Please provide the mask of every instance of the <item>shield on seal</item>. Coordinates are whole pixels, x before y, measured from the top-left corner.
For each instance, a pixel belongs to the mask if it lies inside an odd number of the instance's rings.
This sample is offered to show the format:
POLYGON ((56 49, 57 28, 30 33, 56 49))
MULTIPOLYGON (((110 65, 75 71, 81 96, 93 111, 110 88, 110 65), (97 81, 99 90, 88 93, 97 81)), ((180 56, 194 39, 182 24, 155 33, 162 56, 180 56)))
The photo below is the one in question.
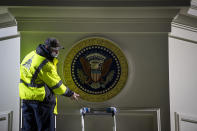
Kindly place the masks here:
POLYGON ((98 82, 100 80, 101 76, 101 71, 97 69, 91 69, 91 77, 94 82, 98 82))

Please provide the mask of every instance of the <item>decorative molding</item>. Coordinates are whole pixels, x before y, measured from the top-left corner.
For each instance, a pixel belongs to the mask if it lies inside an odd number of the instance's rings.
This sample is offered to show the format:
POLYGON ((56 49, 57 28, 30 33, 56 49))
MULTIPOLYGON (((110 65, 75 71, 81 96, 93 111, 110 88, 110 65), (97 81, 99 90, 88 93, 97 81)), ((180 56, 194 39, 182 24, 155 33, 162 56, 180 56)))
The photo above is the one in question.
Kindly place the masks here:
POLYGON ((184 41, 189 42, 195 44, 197 44, 197 41, 192 41, 192 40, 179 37, 171 35, 168 36, 171 38, 172 38, 184 41))
POLYGON ((150 8, 146 7, 103 7, 9 7, 8 9, 11 14, 16 18, 19 31, 34 31, 49 32, 47 31, 56 32, 86 32, 90 33, 99 32, 170 32, 170 23, 174 17, 179 11, 179 8, 171 7, 154 7, 150 8))
POLYGON ((4 121, 4 120, 8 122, 8 128, 7 126, 8 131, 12 131, 13 119, 13 111, 8 111, 10 112, 7 111, 5 112, 0 112, 0 121, 4 121))
POLYGON ((197 30, 196 28, 189 27, 191 26, 186 26, 182 25, 182 26, 177 24, 176 25, 172 25, 172 29, 171 27, 172 32, 168 35, 171 37, 173 37, 177 39, 184 40, 189 42, 196 43, 197 41, 197 36, 196 38, 197 30))
POLYGON ((8 12, 7 8, 3 8, 1 9, 0 10, 0 28, 10 27, 11 26, 15 26, 16 24, 16 22, 13 16, 8 12))
POLYGON ((8 12, 8 11, 7 7, 0 7, 0 14, 4 14, 8 12))
POLYGON ((0 41, 2 41, 15 38, 20 37, 20 34, 15 34, 17 35, 13 35, 4 37, 0 37, 0 41))
POLYGON ((87 8, 81 7, 50 7, 52 8, 46 7, 20 7, 22 8, 16 7, 10 7, 9 10, 15 17, 17 21, 18 29, 20 31, 39 31, 43 32, 47 31, 56 32, 92 32, 90 33, 99 32, 170 32, 170 24, 172 20, 179 10, 178 8, 166 7, 160 8, 156 7, 152 8, 145 8, 139 7, 141 8, 121 7, 85 7, 87 8))
POLYGON ((9 7, 8 9, 15 18, 19 17, 24 18, 28 17, 33 18, 80 18, 174 18, 175 15, 179 12, 180 8, 174 7, 125 7, 9 7))
POLYGON ((189 15, 184 14, 180 14, 173 20, 172 25, 172 26, 176 24, 179 24, 181 26, 187 26, 187 28, 190 27, 188 28, 193 28, 197 29, 197 23, 196 25, 197 21, 197 18, 189 16, 189 15))
POLYGON ((194 27, 184 24, 176 22, 172 22, 171 24, 173 28, 174 27, 179 28, 185 30, 193 32, 197 32, 197 28, 195 27, 194 27))
POLYGON ((9 13, 3 13, 5 14, 0 14, 0 28, 3 28, 12 26, 16 25, 16 22, 14 18, 13 20, 13 16, 12 18, 9 13))
POLYGON ((197 24, 197 19, 194 17, 188 16, 190 15, 183 14, 179 14, 173 21, 171 24, 171 30, 172 30, 170 34, 169 33, 169 37, 171 37, 182 40, 190 42, 195 43, 197 42, 197 26, 196 22, 197 24))
POLYGON ((181 122, 185 122, 195 124, 197 124, 197 117, 194 117, 194 115, 191 116, 190 114, 190 116, 185 114, 175 112, 175 131, 181 131, 181 122))
POLYGON ((9 27, 16 26, 16 21, 15 20, 11 21, 2 23, 0 23, 0 28, 4 28, 9 27))
POLYGON ((43 31, 62 32, 169 32, 171 31, 170 24, 171 19, 107 19, 87 19, 78 18, 72 19, 53 19, 49 18, 51 19, 41 19, 43 20, 38 19, 30 20, 28 19, 18 20, 18 31, 43 31))
POLYGON ((153 117, 153 123, 157 123, 156 124, 154 128, 157 130, 155 131, 161 131, 161 123, 160 112, 160 108, 139 108, 133 109, 135 108, 131 109, 133 108, 121 108, 119 109, 118 110, 117 116, 118 115, 128 115, 126 116, 131 115, 131 116, 134 115, 145 116, 149 115, 153 117))
POLYGON ((54 22, 71 23, 148 23, 146 22, 151 23, 170 23, 172 20, 172 18, 61 18, 49 17, 45 18, 41 17, 16 17, 17 21, 20 22, 54 22))

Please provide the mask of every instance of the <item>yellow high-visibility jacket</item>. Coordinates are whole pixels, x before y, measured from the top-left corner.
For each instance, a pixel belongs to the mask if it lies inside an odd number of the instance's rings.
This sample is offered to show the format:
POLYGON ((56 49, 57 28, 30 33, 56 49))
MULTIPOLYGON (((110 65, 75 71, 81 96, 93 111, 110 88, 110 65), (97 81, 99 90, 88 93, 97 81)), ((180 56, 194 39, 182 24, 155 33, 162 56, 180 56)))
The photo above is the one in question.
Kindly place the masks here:
POLYGON ((20 66, 20 78, 21 76, 19 87, 19 94, 21 99, 24 100, 41 102, 49 104, 51 104, 54 109, 54 114, 57 114, 57 97, 56 95, 72 96, 73 92, 62 83, 61 79, 57 73, 57 68, 56 66, 58 62, 57 58, 49 59, 51 57, 47 57, 47 53, 44 52, 47 50, 43 50, 43 45, 38 45, 40 46, 36 50, 29 53, 23 60, 20 66))

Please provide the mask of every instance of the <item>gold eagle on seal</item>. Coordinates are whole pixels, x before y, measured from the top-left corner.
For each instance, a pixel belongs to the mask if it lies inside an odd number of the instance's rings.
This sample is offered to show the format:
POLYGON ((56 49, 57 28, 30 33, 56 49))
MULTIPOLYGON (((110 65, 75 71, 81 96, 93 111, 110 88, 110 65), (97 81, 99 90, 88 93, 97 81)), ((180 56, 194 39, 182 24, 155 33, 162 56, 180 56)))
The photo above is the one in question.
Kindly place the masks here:
POLYGON ((105 81, 102 79, 106 76, 110 69, 112 61, 112 58, 110 58, 106 59, 105 56, 102 55, 97 53, 93 53, 95 54, 91 54, 86 57, 82 57, 80 58, 80 62, 82 66, 82 68, 84 72, 87 77, 87 80, 85 82, 86 84, 90 84, 94 82, 97 83, 97 82, 101 82, 105 81))

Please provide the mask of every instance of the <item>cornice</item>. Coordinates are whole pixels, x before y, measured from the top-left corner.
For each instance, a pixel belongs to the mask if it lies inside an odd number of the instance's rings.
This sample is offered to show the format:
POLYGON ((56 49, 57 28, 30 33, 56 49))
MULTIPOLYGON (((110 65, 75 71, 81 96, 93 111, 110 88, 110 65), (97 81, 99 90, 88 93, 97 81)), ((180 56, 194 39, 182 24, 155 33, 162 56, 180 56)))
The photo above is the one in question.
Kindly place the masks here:
POLYGON ((186 9, 182 9, 178 15, 173 19, 171 26, 172 30, 170 34, 168 35, 172 38, 173 38, 185 41, 192 43, 195 43, 196 45, 197 37, 197 17, 193 15, 189 14, 189 10, 192 8, 184 8, 186 9))
POLYGON ((16 20, 19 22, 53 22, 70 23, 170 23, 172 20, 172 18, 64 18, 48 17, 16 17, 16 20))
POLYGON ((173 20, 172 25, 177 24, 181 25, 181 26, 186 29, 189 28, 187 29, 193 28, 197 28, 197 17, 193 17, 189 15, 185 14, 187 15, 183 14, 178 14, 180 15, 176 15, 178 16, 173 20))
POLYGON ((11 12, 13 16, 18 17, 51 17, 62 18, 60 17, 67 18, 172 18, 178 13, 179 9, 180 8, 166 7, 165 8, 159 7, 152 8, 144 7, 146 8, 138 7, 140 8, 130 7, 9 7, 9 11, 11 12))
POLYGON ((169 38, 173 38, 179 40, 185 41, 190 43, 197 44, 197 41, 194 41, 190 39, 180 37, 169 34, 169 38))
POLYGON ((166 19, 162 21, 157 19, 124 19, 115 19, 111 20, 107 19, 43 19, 25 20, 23 19, 22 21, 18 20, 18 30, 21 31, 39 31, 64 32, 114 32, 170 32, 170 20, 166 19))
POLYGON ((179 8, 175 8, 169 7, 161 8, 157 7, 153 8, 147 8, 115 7, 67 7, 28 7, 30 8, 24 7, 10 7, 9 10, 16 19, 18 24, 18 31, 41 31, 64 32, 96 32, 94 31, 103 32, 170 32, 170 23, 174 17, 179 11, 179 8))
POLYGON ((179 28, 185 30, 186 30, 197 33, 197 27, 195 27, 181 23, 177 22, 172 22, 171 26, 172 24, 172 28, 173 27, 179 28))
POLYGON ((191 43, 195 43, 196 45, 197 39, 197 23, 196 25, 197 19, 195 19, 195 18, 184 15, 179 15, 177 19, 173 21, 171 25, 172 25, 172 31, 169 35, 170 37, 181 40, 187 41, 191 43))
POLYGON ((2 8, 0 11, 0 28, 8 27, 13 26, 17 25, 16 24, 15 18, 8 12, 6 8, 2 8))

